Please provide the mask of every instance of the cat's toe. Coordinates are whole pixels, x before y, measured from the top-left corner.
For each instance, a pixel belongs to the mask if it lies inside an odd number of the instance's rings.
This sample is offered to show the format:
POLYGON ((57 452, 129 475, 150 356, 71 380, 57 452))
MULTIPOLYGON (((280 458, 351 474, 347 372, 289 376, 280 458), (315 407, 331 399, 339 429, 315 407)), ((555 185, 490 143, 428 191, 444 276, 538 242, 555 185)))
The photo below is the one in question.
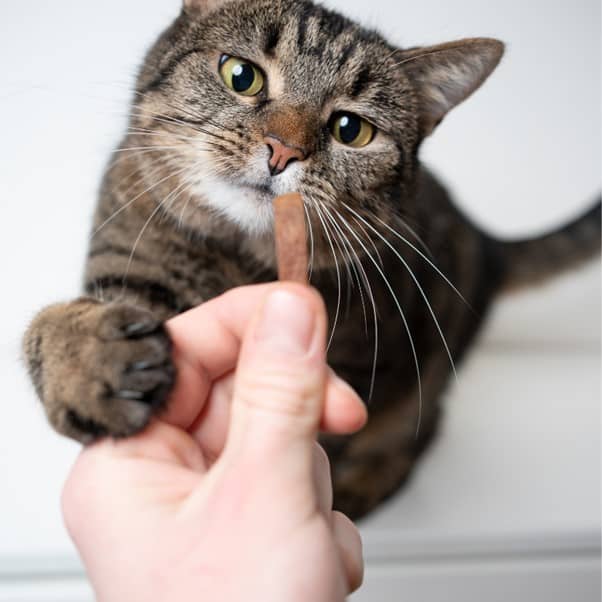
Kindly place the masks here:
POLYGON ((149 354, 149 359, 139 359, 124 366, 117 388, 113 392, 113 396, 118 399, 137 401, 147 405, 154 410, 162 408, 174 383, 175 371, 169 356, 159 360, 152 358, 149 354))
POLYGON ((163 329, 162 324, 149 310, 126 304, 110 304, 105 307, 99 318, 97 328, 97 334, 100 339, 108 341, 127 339, 136 340, 160 333, 163 329))
POLYGON ((159 364, 152 361, 137 361, 125 367, 120 379, 119 388, 115 392, 115 396, 119 398, 137 400, 155 406, 162 403, 173 384, 174 370, 170 360, 166 359, 159 364))

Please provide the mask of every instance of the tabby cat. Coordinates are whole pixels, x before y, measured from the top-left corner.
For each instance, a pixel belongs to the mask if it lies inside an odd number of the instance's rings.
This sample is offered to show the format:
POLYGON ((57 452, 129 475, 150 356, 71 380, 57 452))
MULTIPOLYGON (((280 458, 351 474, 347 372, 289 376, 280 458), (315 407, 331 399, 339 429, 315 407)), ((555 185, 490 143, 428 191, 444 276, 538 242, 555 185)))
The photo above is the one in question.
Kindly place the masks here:
POLYGON ((170 356, 170 341, 161 323, 236 286, 275 280, 272 198, 294 190, 303 194, 310 233, 311 283, 323 293, 332 321, 329 363, 369 403, 370 423, 358 435, 322 440, 332 460, 336 507, 357 519, 401 487, 436 430, 440 413, 440 395, 498 293, 552 274, 594 255, 600 247, 600 205, 560 231, 530 241, 500 242, 478 229, 452 203, 445 189, 419 163, 417 151, 448 112, 475 91, 493 71, 503 55, 503 43, 492 39, 467 39, 431 47, 397 49, 376 33, 307 0, 186 0, 181 14, 151 49, 138 76, 128 131, 104 177, 94 221, 85 276, 85 297, 44 309, 31 324, 24 343, 29 372, 54 428, 84 444, 104 436, 125 437, 138 432, 164 408, 176 377, 170 356))

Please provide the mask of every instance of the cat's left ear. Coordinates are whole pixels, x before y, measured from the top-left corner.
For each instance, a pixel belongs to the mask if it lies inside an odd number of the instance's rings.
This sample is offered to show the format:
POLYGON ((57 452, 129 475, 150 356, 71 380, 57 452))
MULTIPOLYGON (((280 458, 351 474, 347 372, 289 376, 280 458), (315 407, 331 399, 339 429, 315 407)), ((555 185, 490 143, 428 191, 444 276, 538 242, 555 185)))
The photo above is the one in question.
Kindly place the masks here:
POLYGON ((399 65, 409 76, 417 88, 420 103, 421 123, 424 136, 429 135, 449 111, 477 90, 498 65, 504 52, 504 44, 498 40, 487 38, 474 38, 461 40, 441 45, 405 50, 399 65))
POLYGON ((209 13, 225 4, 233 0, 183 0, 183 7, 185 12, 192 13, 209 13))

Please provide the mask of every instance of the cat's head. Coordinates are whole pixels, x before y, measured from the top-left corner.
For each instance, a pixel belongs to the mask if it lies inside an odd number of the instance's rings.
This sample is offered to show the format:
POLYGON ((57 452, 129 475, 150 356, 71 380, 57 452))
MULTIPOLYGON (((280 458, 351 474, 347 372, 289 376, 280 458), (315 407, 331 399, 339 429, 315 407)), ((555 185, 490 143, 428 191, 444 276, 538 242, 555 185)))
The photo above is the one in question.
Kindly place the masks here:
POLYGON ((272 224, 271 200, 276 195, 292 191, 302 192, 313 222, 334 231, 338 213, 350 219, 347 207, 373 212, 385 220, 409 201, 416 168, 416 153, 423 138, 431 133, 447 112, 477 89, 499 63, 504 45, 492 39, 471 39, 437 46, 402 50, 393 47, 374 31, 366 30, 346 18, 306 0, 186 0, 181 15, 150 52, 139 76, 131 126, 139 146, 150 147, 142 157, 150 185, 169 175, 171 195, 165 201, 165 209, 185 220, 203 208, 218 212, 250 234, 265 232, 272 224))

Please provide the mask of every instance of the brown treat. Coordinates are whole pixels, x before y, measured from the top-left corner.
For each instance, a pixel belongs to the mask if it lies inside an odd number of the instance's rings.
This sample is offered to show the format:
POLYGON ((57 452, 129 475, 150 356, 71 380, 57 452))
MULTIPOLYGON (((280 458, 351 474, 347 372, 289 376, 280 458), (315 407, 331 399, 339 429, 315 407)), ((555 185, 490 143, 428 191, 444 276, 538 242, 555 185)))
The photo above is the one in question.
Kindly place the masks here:
POLYGON ((304 284, 308 284, 307 275, 308 265, 307 238, 304 205, 300 193, 290 193, 277 197, 274 202, 275 239, 279 281, 292 281, 304 284))

